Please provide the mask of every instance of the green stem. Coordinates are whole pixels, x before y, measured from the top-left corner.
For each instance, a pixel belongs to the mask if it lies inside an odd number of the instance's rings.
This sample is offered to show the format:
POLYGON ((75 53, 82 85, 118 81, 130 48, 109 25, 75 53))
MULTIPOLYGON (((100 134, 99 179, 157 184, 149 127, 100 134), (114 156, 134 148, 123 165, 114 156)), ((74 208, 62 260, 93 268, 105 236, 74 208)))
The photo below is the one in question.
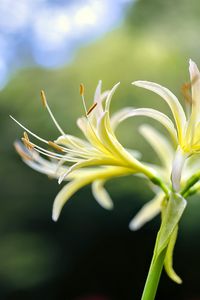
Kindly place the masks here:
POLYGON ((200 172, 198 172, 192 176, 187 182, 184 188, 182 189, 181 194, 184 198, 185 196, 185 194, 186 196, 189 190, 190 190, 193 185, 194 185, 199 181, 200 177, 200 172))
POLYGON ((163 266, 166 252, 167 246, 160 254, 155 261, 154 256, 153 256, 152 260, 148 274, 143 292, 141 300, 154 300, 156 295, 157 290, 163 266))
POLYGON ((152 177, 150 180, 156 185, 158 186, 163 190, 167 197, 169 196, 169 189, 160 178, 156 177, 152 177))

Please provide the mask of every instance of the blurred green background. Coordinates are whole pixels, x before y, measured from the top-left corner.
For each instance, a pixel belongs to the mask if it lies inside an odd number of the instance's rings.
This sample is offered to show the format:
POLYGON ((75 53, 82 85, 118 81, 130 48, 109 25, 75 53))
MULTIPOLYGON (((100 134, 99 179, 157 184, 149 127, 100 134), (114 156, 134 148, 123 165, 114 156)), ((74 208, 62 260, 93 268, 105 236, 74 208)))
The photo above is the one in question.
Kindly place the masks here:
MULTIPOLYGON (((0 123, 1 135, 0 152, 1 156, 0 179, 1 191, 0 212, 0 299, 18 299, 101 300, 136 300, 140 297, 149 266, 156 234, 160 223, 159 217, 146 225, 138 232, 130 232, 127 224, 142 205, 153 196, 146 183, 138 178, 129 177, 110 181, 107 186, 115 205, 113 212, 104 210, 94 200, 89 186, 75 194, 64 208, 58 222, 54 223, 51 219, 52 202, 60 187, 55 180, 50 180, 45 176, 37 173, 26 166, 14 151, 13 142, 22 136, 22 131, 9 117, 9 113, 41 136, 51 140, 57 138, 57 132, 41 104, 39 93, 41 89, 45 90, 50 104, 55 115, 67 132, 80 136, 80 132, 76 126, 76 119, 84 113, 79 93, 79 83, 84 82, 88 107, 91 102, 98 80, 102 79, 104 89, 110 89, 116 82, 121 81, 121 85, 112 101, 112 111, 127 106, 158 108, 170 114, 164 102, 153 94, 132 86, 131 81, 139 79, 155 81, 168 87, 181 99, 181 85, 188 80, 188 61, 191 57, 200 67, 200 4, 198 0, 167 0, 140 0, 131 6, 122 25, 94 43, 81 48, 70 65, 54 70, 47 70, 36 68, 24 69, 15 73, 0 95, 0 123)), ((163 273, 157 299, 195 300, 200 299, 200 289, 199 285, 200 271, 199 211, 200 206, 198 197, 190 199, 180 227, 180 232, 175 252, 175 268, 183 279, 183 285, 178 286, 172 282, 163 273)), ((158 162, 154 153, 138 133, 137 126, 150 120, 137 118, 125 122, 119 129, 118 135, 123 144, 141 151, 145 160, 158 162)))

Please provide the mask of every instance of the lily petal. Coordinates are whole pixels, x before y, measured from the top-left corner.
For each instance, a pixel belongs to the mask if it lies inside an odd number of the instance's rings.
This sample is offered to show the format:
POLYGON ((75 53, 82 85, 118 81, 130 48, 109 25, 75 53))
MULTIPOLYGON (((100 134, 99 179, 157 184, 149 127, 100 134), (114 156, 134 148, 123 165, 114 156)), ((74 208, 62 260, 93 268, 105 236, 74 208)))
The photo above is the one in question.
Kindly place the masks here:
POLYGON ((146 174, 151 171, 131 155, 125 149, 116 138, 113 131, 112 130, 109 121, 109 117, 108 112, 105 112, 101 119, 99 123, 98 130, 101 140, 103 140, 106 146, 110 151, 113 155, 115 157, 117 156, 119 160, 121 160, 122 164, 125 167, 133 169, 136 172, 143 172, 146 174))
POLYGON ((138 230, 139 229, 146 223, 151 220, 157 215, 160 213, 161 209, 161 203, 164 197, 164 194, 162 193, 158 193, 152 200, 145 204, 142 208, 131 221, 129 224, 129 228, 134 231, 138 230))
POLYGON ((114 85, 114 86, 110 91, 107 97, 105 105, 105 111, 109 111, 110 107, 110 102, 111 104, 112 97, 115 92, 115 91, 118 87, 120 83, 119 81, 118 83, 114 85))
POLYGON ((127 119, 128 118, 136 116, 146 116, 156 120, 162 124, 168 131, 170 134, 174 142, 177 143, 177 136, 176 131, 172 122, 166 115, 154 109, 148 108, 140 108, 138 109, 133 109, 128 111, 126 115, 125 113, 122 117, 118 122, 121 122, 127 119))
POLYGON ((152 147, 157 154, 162 163, 162 164, 167 171, 168 169, 168 172, 171 172, 171 167, 174 155, 174 150, 172 147, 172 146, 166 138, 165 136, 164 136, 159 132, 151 126, 146 124, 141 126, 140 126, 139 130, 141 134, 142 134, 152 147))
POLYGON ((113 131, 115 131, 117 127, 123 119, 130 111, 131 110, 136 109, 132 107, 126 107, 122 109, 113 114, 111 118, 111 124, 113 131))
POLYGON ((70 167, 62 174, 60 176, 58 180, 59 185, 68 175, 74 171, 79 169, 81 168, 93 166, 114 165, 118 165, 117 161, 116 159, 116 164, 114 159, 110 160, 107 158, 103 159, 103 158, 91 159, 82 161, 78 161, 78 162, 74 164, 70 167))
POLYGON ((144 81, 136 81, 132 83, 138 87, 142 87, 149 90, 154 92, 160 96, 166 101, 170 108, 174 117, 177 128, 179 139, 182 140, 183 134, 183 130, 185 126, 186 121, 186 117, 183 109, 180 103, 177 98, 171 91, 164 87, 158 84, 152 82, 144 81))
POLYGON ((113 209, 113 204, 112 200, 103 185, 104 185, 105 181, 103 180, 97 180, 92 183, 92 191, 93 195, 96 200, 103 208, 108 209, 108 210, 113 209))
POLYGON ((54 201, 53 208, 52 219, 56 222, 60 214, 62 208, 69 198, 77 191, 82 187, 90 182, 90 180, 86 179, 85 180, 81 179, 76 179, 78 180, 74 180, 64 186, 59 192, 56 197, 54 201))
POLYGON ((74 193, 84 186, 89 184, 94 181, 99 180, 107 180, 111 178, 126 175, 132 174, 132 172, 130 169, 119 167, 107 167, 103 168, 95 168, 90 170, 90 171, 78 174, 77 173, 77 178, 70 182, 61 189, 61 190, 56 197, 54 201, 53 207, 52 218, 56 222, 60 214, 61 210, 64 205, 74 193))
MULTIPOLYGON (((100 152, 106 152, 106 148, 104 146, 102 142, 97 135, 96 131, 97 130, 93 128, 89 122, 85 117, 84 117, 77 119, 77 124, 87 139, 94 148, 99 149, 100 152)), ((109 154, 109 151, 108 152, 109 154)))
POLYGON ((200 101, 199 97, 200 93, 200 73, 196 64, 190 59, 189 64, 190 79, 191 83, 192 97, 192 111, 191 118, 194 124, 199 121, 200 115, 200 101))
POLYGON ((180 185, 182 172, 186 158, 187 158, 187 154, 183 152, 181 148, 179 146, 176 152, 172 166, 172 175, 171 173, 172 184, 174 191, 178 192, 180 189, 180 185))

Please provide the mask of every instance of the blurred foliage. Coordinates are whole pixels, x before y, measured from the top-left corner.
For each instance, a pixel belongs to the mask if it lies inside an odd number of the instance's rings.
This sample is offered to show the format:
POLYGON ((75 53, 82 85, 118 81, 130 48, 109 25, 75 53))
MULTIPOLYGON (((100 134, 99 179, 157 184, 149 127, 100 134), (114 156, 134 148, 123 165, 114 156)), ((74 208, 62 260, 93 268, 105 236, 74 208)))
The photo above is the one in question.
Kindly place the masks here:
MULTIPOLYGON (((60 220, 56 224, 51 221, 51 210, 53 199, 60 188, 57 183, 31 170, 20 161, 12 146, 14 140, 22 135, 22 130, 8 117, 9 113, 34 131, 50 140, 55 139, 58 134, 47 113, 42 107, 39 95, 41 89, 45 90, 52 109, 63 128, 69 133, 80 135, 75 120, 84 113, 79 93, 79 85, 81 81, 85 84, 87 105, 90 106, 98 80, 102 78, 104 89, 110 89, 114 83, 121 81, 121 85, 113 98, 112 111, 125 106, 146 107, 158 108, 170 113, 164 102, 155 95, 132 86, 131 82, 138 79, 144 79, 158 82, 168 87, 181 99, 180 87, 188 78, 188 58, 192 58, 200 65, 199 39, 200 17, 200 6, 197 0, 185 1, 140 0, 128 10, 126 22, 120 27, 95 43, 81 49, 75 56, 71 65, 55 70, 46 70, 35 68, 22 70, 12 76, 10 82, 1 93, 0 112, 1 143, 0 147, 1 159, 0 178, 1 182, 0 221, 0 297, 7 299, 73 299, 86 295, 105 295, 109 299, 139 299, 149 262, 156 232, 159 225, 159 218, 147 225, 140 232, 132 233, 128 231, 128 223, 140 206, 152 196, 146 183, 137 178, 130 177, 108 182, 108 189, 114 201, 115 209, 111 212, 103 210, 94 200, 88 187, 78 192, 63 209, 60 220)), ((192 295, 200 296, 198 280, 199 276, 199 265, 196 261, 200 245, 197 238, 199 233, 198 221, 199 201, 194 197, 190 202, 183 221, 175 259, 179 271, 184 280, 184 287, 176 287, 167 279, 163 282, 157 299, 193 299, 192 295), (190 263, 184 263, 188 258, 190 253, 190 263)), ((117 134, 124 145, 139 149, 143 154, 145 160, 158 162, 154 153, 138 133, 137 126, 143 122, 151 122, 157 126, 155 122, 140 118, 124 122, 117 134)))

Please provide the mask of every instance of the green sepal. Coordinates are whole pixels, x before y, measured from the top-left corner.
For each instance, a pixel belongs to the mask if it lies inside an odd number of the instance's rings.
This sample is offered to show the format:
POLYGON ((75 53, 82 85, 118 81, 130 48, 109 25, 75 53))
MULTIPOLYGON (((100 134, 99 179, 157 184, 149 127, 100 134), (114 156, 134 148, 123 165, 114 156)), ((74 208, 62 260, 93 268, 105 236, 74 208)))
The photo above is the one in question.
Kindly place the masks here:
POLYGON ((162 213, 162 221, 160 229, 157 236, 156 245, 154 253, 154 259, 156 259, 159 255, 168 245, 170 241, 170 239, 175 229, 178 224, 183 213, 185 209, 187 202, 180 194, 175 193, 171 193, 168 201, 165 200, 163 204, 162 213))
POLYGON ((169 242, 166 253, 164 264, 165 270, 168 276, 175 282, 179 284, 183 283, 182 282, 182 279, 177 275, 173 268, 173 255, 174 247, 176 242, 178 231, 178 225, 177 225, 174 230, 169 241, 169 242))

